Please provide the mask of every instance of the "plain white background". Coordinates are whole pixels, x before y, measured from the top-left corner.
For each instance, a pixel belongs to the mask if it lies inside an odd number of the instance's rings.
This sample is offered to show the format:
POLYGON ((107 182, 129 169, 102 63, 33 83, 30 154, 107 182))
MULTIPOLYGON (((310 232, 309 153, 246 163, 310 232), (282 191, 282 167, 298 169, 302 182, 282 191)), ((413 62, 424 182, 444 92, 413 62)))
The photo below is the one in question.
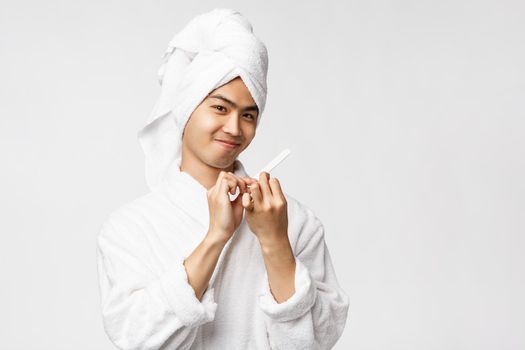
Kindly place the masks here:
POLYGON ((220 6, 237 9, 251 21, 256 35, 266 43, 270 57, 268 102, 255 141, 241 157, 249 171, 255 171, 288 146, 293 152, 273 173, 282 182, 284 190, 314 210, 326 226, 326 238, 339 280, 351 300, 348 323, 336 349, 521 349, 525 348, 525 233, 525 110, 523 106, 525 94, 525 4, 520 1, 223 1, 2 1, 0 16, 0 155, 1 163, 0 322, 2 349, 113 349, 102 328, 94 244, 102 221, 114 209, 146 192, 143 155, 136 138, 159 92, 156 74, 169 39, 194 16, 220 6))

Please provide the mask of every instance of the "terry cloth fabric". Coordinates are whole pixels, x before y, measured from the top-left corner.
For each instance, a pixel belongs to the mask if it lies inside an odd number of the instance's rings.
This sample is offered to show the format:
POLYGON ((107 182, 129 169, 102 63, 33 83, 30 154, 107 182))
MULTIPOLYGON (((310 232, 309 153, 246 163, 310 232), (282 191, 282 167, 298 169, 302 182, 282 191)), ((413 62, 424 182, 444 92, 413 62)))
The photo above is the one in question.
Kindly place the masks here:
MULTIPOLYGON (((295 278, 295 293, 286 301, 278 304, 271 293, 260 245, 244 218, 239 227, 223 249, 206 291, 200 301, 189 283, 183 263, 205 236, 208 230, 209 218, 206 188, 186 172, 180 171, 180 157, 169 167, 165 178, 156 189, 118 208, 105 219, 97 240, 97 261, 104 328, 109 338, 119 349, 138 350, 154 349, 175 350, 193 350, 330 349, 340 337, 345 326, 350 301, 339 285, 325 240, 325 231, 323 225, 310 209, 285 193, 288 205, 289 237, 296 263, 295 278)), ((234 174, 248 176, 241 161, 235 160, 234 174)))
POLYGON ((254 34, 252 27, 248 20, 237 11, 229 9, 219 8, 195 17, 178 33, 171 39, 162 59, 162 64, 158 72, 161 93, 145 125, 137 134, 145 155, 146 169, 145 174, 148 187, 152 189, 160 183, 169 165, 180 156, 183 130, 192 112, 210 92, 237 77, 241 77, 259 109, 258 125, 266 103, 268 60, 267 48, 254 34))

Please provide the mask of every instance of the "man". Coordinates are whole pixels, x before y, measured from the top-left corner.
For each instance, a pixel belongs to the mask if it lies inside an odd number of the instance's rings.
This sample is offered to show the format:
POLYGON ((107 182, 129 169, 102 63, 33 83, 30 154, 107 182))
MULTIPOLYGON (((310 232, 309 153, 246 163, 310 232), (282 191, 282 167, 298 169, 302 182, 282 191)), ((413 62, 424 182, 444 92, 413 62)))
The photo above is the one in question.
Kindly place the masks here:
POLYGON ((249 24, 237 11, 218 9, 196 18, 173 39, 160 71, 163 90, 149 121, 138 136, 146 154, 147 178, 151 192, 119 208, 105 220, 98 238, 97 252, 104 324, 108 337, 121 349, 330 349, 339 338, 345 326, 349 304, 348 298, 338 284, 324 237, 323 225, 311 210, 283 192, 278 180, 264 172, 256 180, 249 177, 237 157, 253 140, 265 104, 267 60, 265 47, 253 35, 249 24), (197 43, 204 37, 212 37, 215 41, 207 39, 201 48, 197 43), (228 196, 238 189, 240 193, 232 202, 228 196))
POLYGON ((294 280, 295 262, 287 234, 286 199, 276 178, 269 179, 269 173, 261 173, 260 184, 249 177, 241 177, 233 174, 233 164, 237 157, 251 142, 255 136, 258 108, 241 78, 237 78, 212 92, 195 110, 187 123, 183 137, 181 170, 187 172, 208 189, 208 200, 210 207, 210 226, 208 235, 202 243, 185 262, 190 284, 196 291, 197 297, 201 297, 208 283, 222 249, 238 227, 243 217, 243 206, 248 210, 246 219, 251 230, 257 235, 263 252, 273 294, 279 303, 287 299, 294 293, 294 280), (227 192, 234 194, 237 185, 241 188, 241 194, 231 204, 227 192), (253 185, 249 192, 248 184, 253 185))

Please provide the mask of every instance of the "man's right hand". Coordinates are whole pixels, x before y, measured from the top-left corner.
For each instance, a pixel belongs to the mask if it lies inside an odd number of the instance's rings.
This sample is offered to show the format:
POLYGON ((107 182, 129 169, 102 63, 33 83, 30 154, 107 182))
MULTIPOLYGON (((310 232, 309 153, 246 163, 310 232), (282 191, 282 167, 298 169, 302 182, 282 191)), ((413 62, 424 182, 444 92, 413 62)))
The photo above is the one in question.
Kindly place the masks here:
POLYGON ((241 178, 230 172, 221 171, 217 179, 216 184, 207 191, 208 202, 210 218, 210 225, 204 240, 197 246, 190 256, 185 259, 184 264, 188 278, 188 282, 193 288, 200 301, 208 286, 212 274, 215 268, 222 250, 229 239, 230 239, 242 220, 244 208, 242 204, 243 194, 248 191, 247 184, 251 184, 253 180, 250 178, 241 178), (237 186, 240 188, 240 193, 234 201, 230 201, 228 193, 235 194, 237 186))
POLYGON ((221 171, 214 186, 208 189, 207 194, 210 220, 209 221, 209 230, 206 238, 212 241, 226 243, 231 237, 242 221, 244 208, 242 204, 242 198, 244 193, 248 193, 247 182, 242 178, 230 172, 221 171), (238 186, 241 191, 234 201, 230 201, 228 193, 235 194, 238 186))

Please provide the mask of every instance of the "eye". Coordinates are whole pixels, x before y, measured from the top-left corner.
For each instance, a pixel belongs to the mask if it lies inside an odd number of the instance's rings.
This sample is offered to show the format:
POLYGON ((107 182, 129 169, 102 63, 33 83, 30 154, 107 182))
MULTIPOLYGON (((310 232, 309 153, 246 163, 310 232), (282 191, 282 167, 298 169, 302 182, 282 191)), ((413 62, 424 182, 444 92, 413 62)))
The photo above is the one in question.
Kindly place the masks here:
POLYGON ((244 115, 250 118, 248 119, 255 120, 255 116, 254 116, 250 114, 246 114, 244 115))
POLYGON ((221 112, 225 112, 226 110, 226 108, 220 105, 217 105, 212 107, 215 108, 219 110, 221 112))

